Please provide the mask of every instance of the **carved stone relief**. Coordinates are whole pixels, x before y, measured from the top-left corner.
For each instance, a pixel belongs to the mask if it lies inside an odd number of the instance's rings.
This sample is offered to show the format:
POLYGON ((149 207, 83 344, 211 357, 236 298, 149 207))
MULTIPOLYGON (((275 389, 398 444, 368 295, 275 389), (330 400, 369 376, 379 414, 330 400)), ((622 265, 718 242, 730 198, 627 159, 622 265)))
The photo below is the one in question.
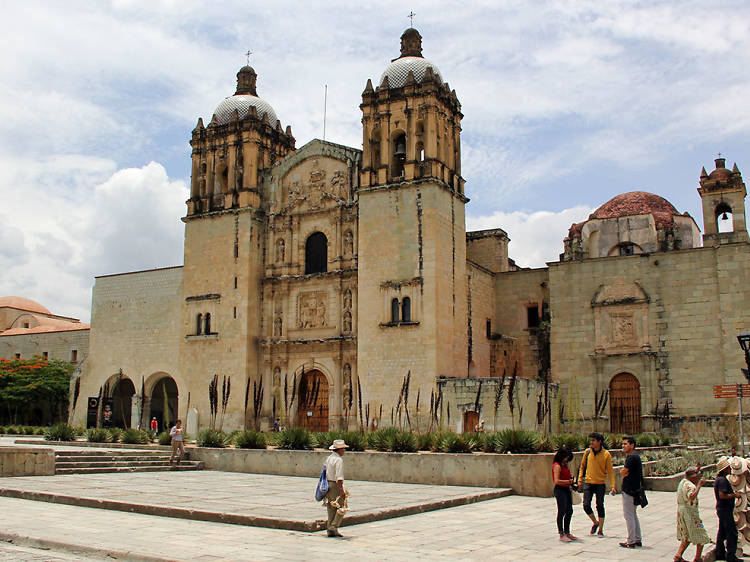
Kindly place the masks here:
POLYGON ((353 236, 352 231, 348 230, 344 233, 343 242, 343 253, 347 256, 353 254, 353 236))
POLYGON ((297 319, 297 327, 301 329, 315 328, 319 328, 327 326, 327 293, 323 291, 311 292, 302 293, 298 296, 297 319))

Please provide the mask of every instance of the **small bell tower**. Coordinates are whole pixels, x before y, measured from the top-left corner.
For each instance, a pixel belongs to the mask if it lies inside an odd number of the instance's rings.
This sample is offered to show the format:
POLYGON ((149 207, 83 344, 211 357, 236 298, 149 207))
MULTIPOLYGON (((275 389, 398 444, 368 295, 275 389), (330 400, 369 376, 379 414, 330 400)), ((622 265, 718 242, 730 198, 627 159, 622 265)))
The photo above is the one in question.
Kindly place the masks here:
POLYGON ((748 241, 745 210, 746 188, 736 162, 731 171, 725 167, 726 160, 720 155, 715 160, 715 169, 710 174, 706 173, 705 167, 701 170, 699 193, 702 200, 702 206, 704 229, 703 241, 704 245, 712 245, 748 241), (722 228, 723 222, 728 225, 722 228))

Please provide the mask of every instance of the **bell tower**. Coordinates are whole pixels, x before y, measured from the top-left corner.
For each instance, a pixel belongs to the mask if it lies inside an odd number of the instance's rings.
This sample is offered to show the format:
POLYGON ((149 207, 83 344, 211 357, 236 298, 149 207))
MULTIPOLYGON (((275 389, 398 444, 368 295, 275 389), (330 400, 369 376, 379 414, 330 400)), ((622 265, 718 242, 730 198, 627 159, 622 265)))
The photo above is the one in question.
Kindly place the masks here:
MULTIPOLYGON (((296 147, 290 127, 283 130, 272 106, 256 94, 257 74, 251 66, 245 66, 237 73, 237 91, 218 105, 208 126, 200 118, 192 134, 192 174, 185 226, 184 262, 182 288, 183 292, 182 335, 180 355, 182 376, 187 380, 189 388, 205 389, 214 375, 231 377, 232 387, 241 388, 258 377, 258 341, 261 333, 261 280, 263 273, 265 218, 265 187, 262 183, 263 172, 296 147)), ((245 422, 241 400, 235 398, 228 403, 226 424, 240 428, 245 422)), ((200 426, 207 426, 209 420, 208 401, 196 399, 191 407, 198 409, 200 426)))
POLYGON ((702 206, 704 229, 703 241, 705 245, 710 245, 748 241, 745 210, 746 188, 736 162, 731 171, 725 167, 725 158, 721 157, 715 159, 715 169, 710 174, 706 173, 705 167, 701 170, 699 193, 702 200, 702 206), (725 221, 728 227, 720 228, 725 221))
POLYGON ((387 406, 396 402, 403 377, 410 371, 413 393, 419 388, 424 396, 434 387, 436 377, 468 376, 467 330, 465 198, 460 162, 461 107, 455 92, 444 82, 438 67, 422 56, 422 37, 416 29, 410 28, 401 35, 401 53, 385 69, 376 88, 369 79, 362 95, 363 157, 359 194, 359 229, 358 278, 359 290, 358 363, 368 374, 368 380, 381 382, 362 399, 387 406))

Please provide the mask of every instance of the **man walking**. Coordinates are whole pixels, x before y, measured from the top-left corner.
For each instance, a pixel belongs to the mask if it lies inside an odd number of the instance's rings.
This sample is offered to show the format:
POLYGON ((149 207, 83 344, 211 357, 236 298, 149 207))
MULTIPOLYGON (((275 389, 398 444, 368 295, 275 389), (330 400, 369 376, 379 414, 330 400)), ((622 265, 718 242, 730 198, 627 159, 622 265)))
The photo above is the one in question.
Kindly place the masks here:
POLYGON ((172 465, 176 454, 177 456, 177 464, 178 466, 184 454, 184 450, 183 433, 180 418, 175 422, 175 426, 171 428, 170 433, 172 448, 172 453, 170 459, 170 465, 172 465))
POLYGON ((738 534, 733 515, 735 504, 735 499, 740 498, 740 494, 734 493, 733 489, 727 478, 730 467, 729 459, 723 455, 717 462, 717 467, 718 474, 714 483, 714 491, 716 499, 716 509, 719 522, 715 550, 716 560, 725 560, 729 562, 737 562, 737 544, 738 534))
POLYGON ((328 481, 328 491, 325 497, 324 502, 327 508, 328 519, 327 520, 327 537, 344 537, 338 530, 343 519, 346 508, 346 501, 347 494, 344 488, 343 456, 348 446, 343 439, 336 439, 329 448, 332 452, 325 462, 326 473, 326 477, 328 481))
POLYGON ((595 534, 600 538, 604 536, 603 532, 605 515, 604 503, 605 487, 605 479, 609 479, 612 495, 616 494, 614 475, 611 455, 603 446, 603 436, 597 432, 589 434, 590 442, 590 447, 585 451, 579 472, 578 482, 583 484, 583 507, 593 524, 590 532, 591 536, 595 534), (595 495, 598 520, 594 515, 590 503, 595 495))
POLYGON ((622 486, 622 498, 623 512, 627 529, 627 541, 619 543, 621 547, 627 548, 642 547, 641 529, 636 510, 636 503, 642 483, 642 462, 639 455, 635 450, 637 444, 632 436, 625 436, 622 440, 622 449, 626 457, 621 473, 623 477, 622 486))
POLYGON ((152 419, 150 423, 150 429, 156 434, 158 434, 158 422, 156 418, 157 417, 152 417, 152 419))

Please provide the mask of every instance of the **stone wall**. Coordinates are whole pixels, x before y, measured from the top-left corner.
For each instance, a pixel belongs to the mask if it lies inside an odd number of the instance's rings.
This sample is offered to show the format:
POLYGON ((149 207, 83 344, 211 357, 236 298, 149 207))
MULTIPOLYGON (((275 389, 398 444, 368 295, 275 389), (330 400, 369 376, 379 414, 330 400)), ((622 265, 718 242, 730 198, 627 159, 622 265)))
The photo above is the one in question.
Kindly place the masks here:
POLYGON ((0 336, 0 358, 14 359, 17 353, 23 359, 30 359, 35 356, 42 356, 46 352, 49 359, 73 362, 73 364, 81 364, 89 354, 89 329, 69 331, 23 334, 0 336))
POLYGON ((4 446, 0 448, 0 477, 17 476, 46 476, 55 474, 55 454, 54 449, 41 447, 32 449, 22 447, 4 446))

